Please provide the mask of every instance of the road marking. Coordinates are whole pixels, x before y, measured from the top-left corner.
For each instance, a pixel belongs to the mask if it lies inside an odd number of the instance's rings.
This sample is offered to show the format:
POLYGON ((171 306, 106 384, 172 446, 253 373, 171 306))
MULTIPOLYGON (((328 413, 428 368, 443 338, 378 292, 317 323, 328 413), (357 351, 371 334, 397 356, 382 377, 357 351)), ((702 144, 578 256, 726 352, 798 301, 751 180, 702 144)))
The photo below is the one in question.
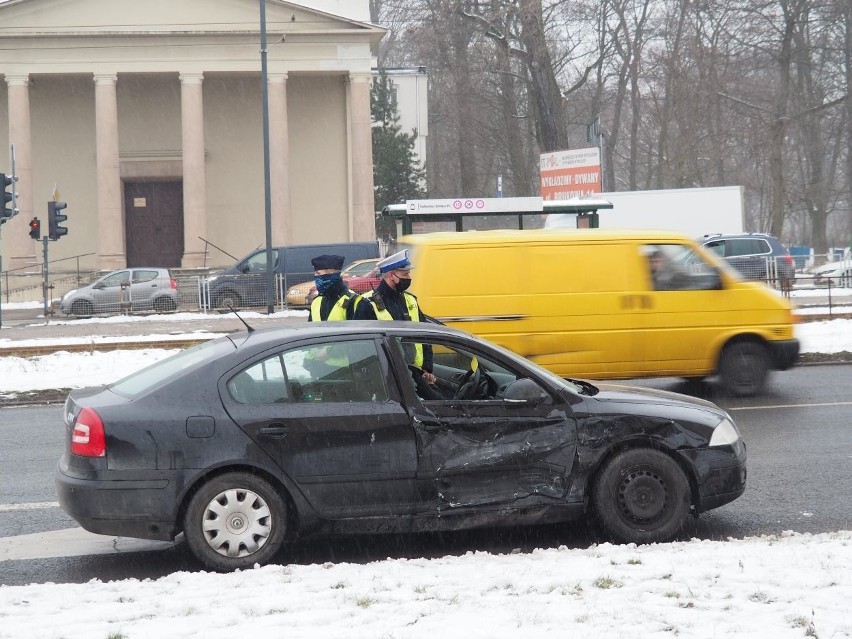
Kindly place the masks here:
POLYGON ((824 403, 787 404, 777 405, 750 406, 744 407, 729 407, 725 410, 734 411, 773 409, 800 408, 828 407, 839 406, 852 406, 852 402, 828 402, 824 403))
POLYGON ((0 512, 5 511, 14 511, 31 510, 55 508, 59 507, 59 502, 36 502, 34 503, 22 503, 0 504, 0 512))
POLYGON ((10 560, 28 560, 93 555, 98 555, 163 550, 174 546, 175 542, 154 541, 94 534, 79 528, 68 528, 59 530, 0 538, 0 562, 10 560))

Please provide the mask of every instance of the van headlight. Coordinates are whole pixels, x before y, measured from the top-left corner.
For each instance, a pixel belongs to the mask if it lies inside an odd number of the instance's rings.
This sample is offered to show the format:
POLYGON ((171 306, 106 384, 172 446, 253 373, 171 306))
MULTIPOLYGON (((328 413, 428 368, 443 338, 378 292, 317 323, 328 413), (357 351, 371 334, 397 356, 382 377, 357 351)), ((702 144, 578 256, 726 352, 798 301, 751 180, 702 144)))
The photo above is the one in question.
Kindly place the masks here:
POLYGON ((718 446, 731 445, 740 439, 740 435, 735 425, 730 419, 726 417, 721 420, 714 430, 709 443, 710 447, 718 446))

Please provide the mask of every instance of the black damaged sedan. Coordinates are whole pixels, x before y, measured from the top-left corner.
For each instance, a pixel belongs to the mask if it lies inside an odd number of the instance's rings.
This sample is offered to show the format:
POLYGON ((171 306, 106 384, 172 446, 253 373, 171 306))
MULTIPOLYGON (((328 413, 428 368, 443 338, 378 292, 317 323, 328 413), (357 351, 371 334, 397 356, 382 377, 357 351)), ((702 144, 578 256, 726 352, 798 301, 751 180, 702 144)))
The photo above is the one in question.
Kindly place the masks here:
POLYGON ((423 323, 335 322, 237 333, 188 349, 108 386, 71 391, 65 406, 67 448, 56 469, 56 485, 61 507, 90 532, 168 541, 183 533, 190 549, 209 569, 227 571, 270 562, 294 539, 313 535, 444 530, 593 518, 613 541, 643 543, 665 541, 676 535, 688 517, 730 502, 744 492, 747 452, 731 416, 713 404, 677 394, 559 378, 522 358, 461 331, 423 323), (436 384, 424 384, 415 365, 431 350, 436 384))

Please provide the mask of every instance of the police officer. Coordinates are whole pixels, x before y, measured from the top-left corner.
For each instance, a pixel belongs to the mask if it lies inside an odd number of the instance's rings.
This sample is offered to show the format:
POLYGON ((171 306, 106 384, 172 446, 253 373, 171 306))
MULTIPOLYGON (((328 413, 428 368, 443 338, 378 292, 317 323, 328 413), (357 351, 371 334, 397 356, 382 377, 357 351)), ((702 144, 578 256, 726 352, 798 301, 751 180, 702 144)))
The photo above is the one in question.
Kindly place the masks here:
POLYGON ((345 257, 338 255, 321 255, 310 260, 315 270, 315 283, 318 295, 312 302, 310 308, 309 321, 328 321, 352 319, 356 294, 351 291, 343 280, 340 274, 345 257))
MULTIPOLYGON (((411 283, 411 271, 413 267, 408 257, 408 250, 403 250, 381 260, 378 264, 382 279, 376 289, 366 292, 357 299, 353 320, 377 320, 426 321, 415 296, 407 291, 411 283)), ((412 368, 418 390, 430 397, 434 391, 432 387, 436 379, 433 373, 432 350, 430 345, 413 344, 413 353, 406 353, 408 363, 412 368)))

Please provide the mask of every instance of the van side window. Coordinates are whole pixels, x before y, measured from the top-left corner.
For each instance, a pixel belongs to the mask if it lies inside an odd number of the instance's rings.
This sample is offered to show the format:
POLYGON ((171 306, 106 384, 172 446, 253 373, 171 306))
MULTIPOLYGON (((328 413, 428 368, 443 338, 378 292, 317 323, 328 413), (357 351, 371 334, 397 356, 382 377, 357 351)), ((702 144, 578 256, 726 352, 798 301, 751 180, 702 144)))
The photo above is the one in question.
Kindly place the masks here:
POLYGON ((647 261, 649 279, 652 290, 663 291, 694 290, 709 290, 721 288, 721 282, 717 270, 689 247, 681 244, 650 244, 642 246, 641 250, 647 261))
MULTIPOLYGON (((262 272, 266 271, 266 251, 260 251, 247 259, 243 266, 243 272, 250 273, 262 272)), ((273 249, 272 254, 273 260, 277 263, 277 250, 273 249)))

